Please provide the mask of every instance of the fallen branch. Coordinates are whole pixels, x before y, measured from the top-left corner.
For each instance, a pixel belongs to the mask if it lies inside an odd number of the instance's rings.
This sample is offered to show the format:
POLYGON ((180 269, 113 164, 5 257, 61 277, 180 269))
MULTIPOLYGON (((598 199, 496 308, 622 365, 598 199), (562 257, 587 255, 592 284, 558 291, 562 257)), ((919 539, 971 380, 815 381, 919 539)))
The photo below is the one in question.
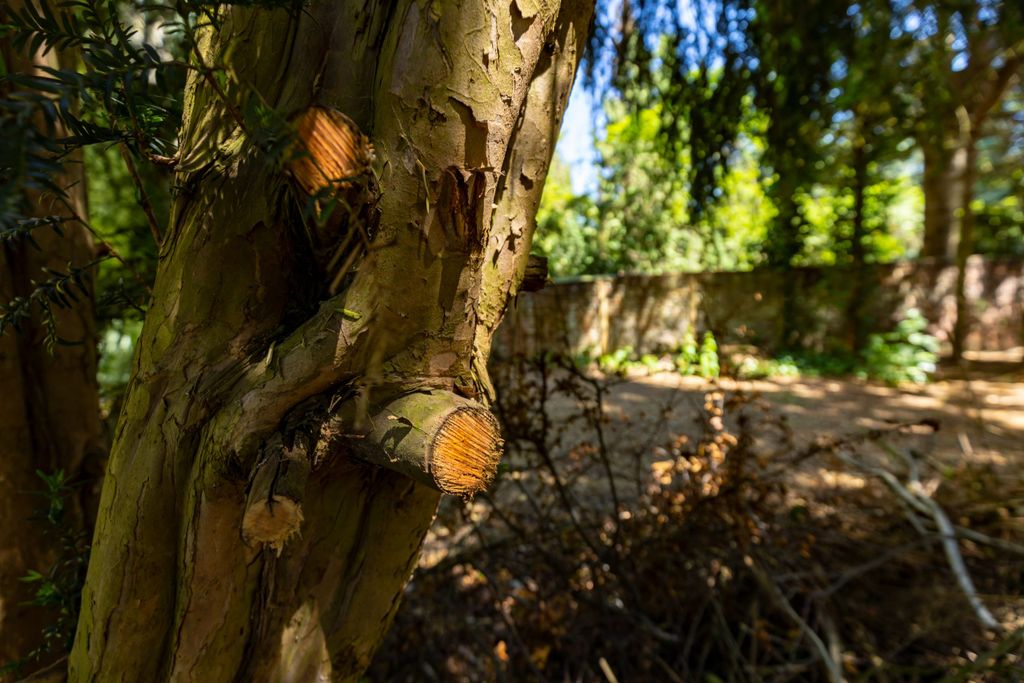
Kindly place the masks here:
POLYGON ((817 634, 796 611, 782 593, 778 587, 756 563, 752 557, 748 556, 743 560, 762 588, 773 600, 779 608, 796 624, 817 653, 820 660, 831 683, 843 683, 844 679, 838 662, 833 659, 829 649, 817 634))
POLYGON ((908 465, 909 482, 906 487, 891 472, 879 467, 874 467, 860 463, 844 453, 836 452, 836 456, 840 458, 843 462, 879 477, 892 491, 912 509, 931 517, 937 526, 940 539, 950 567, 961 589, 980 622, 987 628, 994 631, 1002 631, 1002 626, 985 606, 979 596, 964 562, 958 546, 956 531, 942 508, 926 492, 918 477, 916 463, 911 457, 879 442, 878 446, 891 455, 902 457, 908 465))

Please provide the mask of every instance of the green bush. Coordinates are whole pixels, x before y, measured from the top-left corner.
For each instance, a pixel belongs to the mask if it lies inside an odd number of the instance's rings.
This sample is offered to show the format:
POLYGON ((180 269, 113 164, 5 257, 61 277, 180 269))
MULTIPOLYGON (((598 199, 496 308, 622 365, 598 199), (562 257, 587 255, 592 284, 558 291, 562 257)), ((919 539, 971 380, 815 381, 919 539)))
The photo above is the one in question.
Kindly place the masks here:
POLYGON ((625 346, 608 353, 600 355, 597 359, 597 364, 601 371, 606 373, 623 375, 635 364, 634 355, 634 351, 632 346, 625 346))
POLYGON ((858 355, 840 351, 825 353, 798 351, 767 359, 746 358, 735 371, 738 378, 755 379, 771 377, 834 377, 853 376, 864 379, 872 379, 894 384, 906 382, 925 383, 936 370, 939 342, 935 337, 926 332, 928 321, 918 309, 910 309, 891 332, 870 335, 864 350, 858 355))
POLYGON ((936 338, 926 332, 928 321, 918 309, 911 308, 893 331, 885 334, 874 334, 869 337, 863 356, 863 362, 857 373, 858 376, 877 379, 893 384, 904 382, 925 383, 936 370, 939 344, 936 338))
POLYGON ((674 350, 673 361, 678 373, 685 376, 698 376, 708 379, 717 378, 720 373, 720 367, 717 343, 712 331, 706 331, 698 348, 693 332, 688 331, 684 336, 682 341, 674 350))
POLYGON ((701 346, 698 355, 698 360, 699 376, 706 378, 717 378, 720 373, 720 365, 718 355, 718 345, 711 331, 706 331, 703 337, 701 346))
POLYGON ((626 376, 631 370, 643 369, 652 374, 673 369, 678 373, 685 376, 696 376, 711 380, 720 376, 720 365, 717 342, 711 330, 705 332, 699 346, 692 332, 687 331, 681 342, 666 355, 648 354, 638 355, 632 346, 628 345, 598 356, 591 350, 577 354, 573 359, 574 365, 580 369, 596 365, 599 370, 607 374, 626 376))
POLYGON ((683 375, 693 375, 693 367, 699 367, 699 353, 695 337, 689 330, 684 335, 682 341, 675 347, 673 355, 673 361, 677 371, 683 375))
POLYGON ((736 377, 743 379, 761 379, 773 377, 798 377, 805 373, 802 367, 790 355, 785 355, 778 358, 757 358, 750 356, 743 359, 736 369, 736 377))

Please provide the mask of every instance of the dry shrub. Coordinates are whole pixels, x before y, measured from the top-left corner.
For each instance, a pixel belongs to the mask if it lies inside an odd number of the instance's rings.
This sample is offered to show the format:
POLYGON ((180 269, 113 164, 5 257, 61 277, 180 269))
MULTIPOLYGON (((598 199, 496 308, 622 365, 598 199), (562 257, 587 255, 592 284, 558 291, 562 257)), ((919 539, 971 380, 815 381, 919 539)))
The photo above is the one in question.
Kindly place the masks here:
POLYGON ((951 571, 933 525, 853 461, 877 466, 894 448, 918 458, 933 424, 908 425, 797 444, 785 421, 755 397, 712 389, 693 410, 695 435, 664 435, 679 397, 672 398, 638 424, 615 418, 606 403, 611 381, 582 372, 566 360, 549 356, 504 367, 500 373, 498 409, 508 437, 507 465, 492 493, 467 504, 447 498, 394 627, 368 674, 375 681, 831 681, 1007 681, 1024 679, 1021 657, 1022 586, 1021 511, 1023 487, 966 467, 947 475, 937 495, 952 519, 976 533, 976 540, 958 543, 980 594, 1007 627, 997 632, 983 629, 951 571), (824 479, 832 483, 815 488, 798 482, 824 479))

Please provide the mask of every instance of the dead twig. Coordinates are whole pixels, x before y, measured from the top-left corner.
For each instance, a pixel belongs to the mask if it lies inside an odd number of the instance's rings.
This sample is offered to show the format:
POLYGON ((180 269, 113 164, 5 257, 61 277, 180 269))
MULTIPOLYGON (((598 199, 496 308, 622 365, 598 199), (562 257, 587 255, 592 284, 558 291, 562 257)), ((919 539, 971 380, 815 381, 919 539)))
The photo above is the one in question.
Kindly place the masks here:
POLYGON ((844 679, 839 663, 832 656, 829 649, 818 635, 796 611, 771 579, 757 564, 749 554, 743 561, 764 591, 771 597, 778 607, 795 623, 816 652, 830 683, 843 683, 844 679))
POLYGON ((918 476, 916 462, 912 457, 893 448, 879 441, 878 446, 891 455, 901 458, 907 463, 909 483, 905 486, 889 470, 860 463, 844 453, 837 452, 836 456, 849 465, 868 472, 879 478, 902 500, 911 508, 924 515, 930 516, 937 526, 947 561, 961 589, 980 622, 987 628, 997 632, 1002 630, 1002 626, 985 606, 980 598, 964 562, 957 541, 956 531, 943 509, 928 495, 918 476))

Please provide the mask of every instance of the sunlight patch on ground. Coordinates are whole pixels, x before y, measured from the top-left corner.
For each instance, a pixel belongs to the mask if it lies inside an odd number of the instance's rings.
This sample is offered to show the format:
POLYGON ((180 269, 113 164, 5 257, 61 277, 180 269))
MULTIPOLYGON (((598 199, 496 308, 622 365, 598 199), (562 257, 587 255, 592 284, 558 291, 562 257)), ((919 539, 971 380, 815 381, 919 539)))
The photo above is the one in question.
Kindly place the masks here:
MULTIPOLYGON (((895 387, 855 379, 791 378, 749 380, 721 379, 717 385, 726 392, 739 390, 759 394, 788 419, 795 433, 803 440, 821 434, 841 435, 865 429, 883 428, 895 422, 911 422, 926 419, 938 420, 940 428, 933 441, 930 454, 939 461, 954 464, 967 457, 974 462, 1006 467, 1024 460, 1024 382, 995 381, 986 379, 940 379, 930 384, 895 387), (965 454, 965 440, 970 453, 965 454)), ((666 390, 673 390, 692 396, 696 400, 713 385, 700 378, 679 376, 673 373, 661 373, 632 379, 613 390, 609 403, 626 412, 643 403, 645 394, 649 402, 666 390), (629 396, 628 400, 619 401, 620 396, 629 396)), ((677 423, 683 432, 689 427, 681 417, 677 423)))

